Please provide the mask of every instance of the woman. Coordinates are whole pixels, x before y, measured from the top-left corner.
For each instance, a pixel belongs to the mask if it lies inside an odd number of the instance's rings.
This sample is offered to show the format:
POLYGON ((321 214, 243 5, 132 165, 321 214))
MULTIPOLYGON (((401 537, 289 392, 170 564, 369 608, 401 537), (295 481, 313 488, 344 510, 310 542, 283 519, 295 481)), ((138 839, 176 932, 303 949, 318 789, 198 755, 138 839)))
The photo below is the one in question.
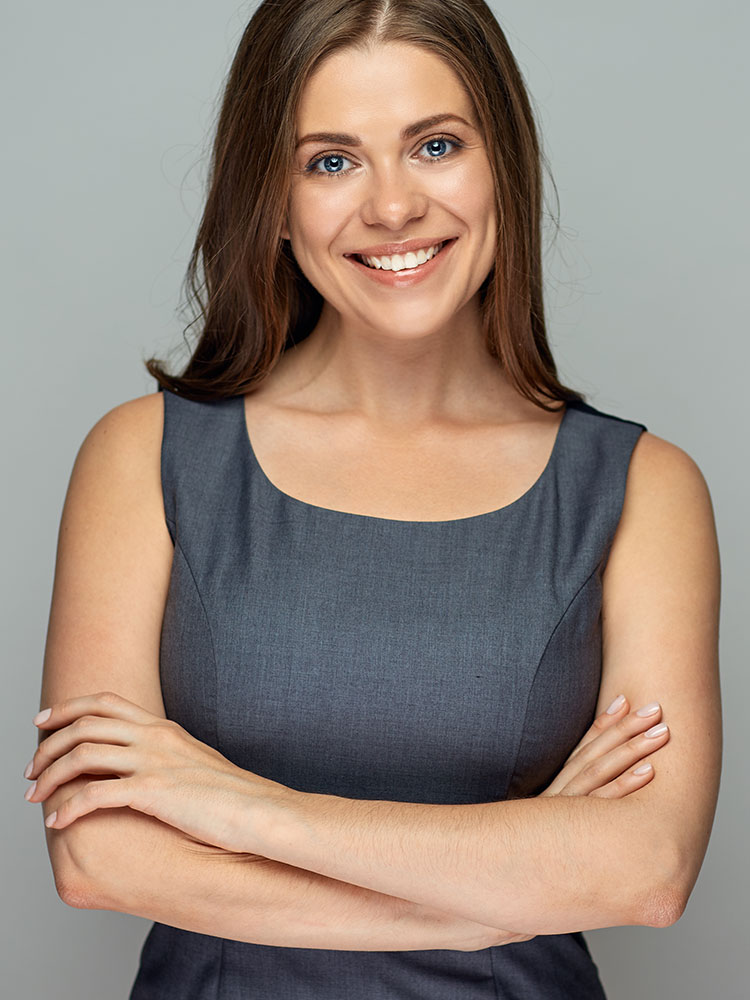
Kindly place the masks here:
POLYGON ((201 307, 202 335, 180 377, 147 363, 163 390, 117 406, 95 425, 78 453, 63 514, 43 679, 40 745, 28 770, 34 802, 43 802, 56 886, 69 905, 133 912, 152 921, 131 998, 347 997, 603 997, 603 990, 581 930, 624 924, 665 926, 679 919, 697 877, 709 837, 719 780, 721 725, 717 656, 719 564, 709 492, 693 459, 637 422, 602 413, 559 382, 545 334, 540 256, 540 153, 525 87, 501 29, 483 2, 286 0, 261 4, 246 29, 229 76, 216 135, 209 196, 188 273, 201 307), (205 272, 205 301, 196 278, 199 257, 205 272))

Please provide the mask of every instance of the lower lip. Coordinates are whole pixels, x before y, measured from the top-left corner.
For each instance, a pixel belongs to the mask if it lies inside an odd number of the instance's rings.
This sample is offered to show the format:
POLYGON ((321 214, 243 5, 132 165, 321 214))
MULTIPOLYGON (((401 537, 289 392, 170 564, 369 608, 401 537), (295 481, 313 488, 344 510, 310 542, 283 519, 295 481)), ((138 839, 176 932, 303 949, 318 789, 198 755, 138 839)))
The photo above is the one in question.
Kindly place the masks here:
POLYGON ((388 287, 409 288, 425 280, 439 268, 443 260, 450 252, 457 238, 453 238, 445 243, 441 250, 427 262, 417 267, 404 269, 396 271, 368 267, 353 256, 345 258, 372 280, 388 287))

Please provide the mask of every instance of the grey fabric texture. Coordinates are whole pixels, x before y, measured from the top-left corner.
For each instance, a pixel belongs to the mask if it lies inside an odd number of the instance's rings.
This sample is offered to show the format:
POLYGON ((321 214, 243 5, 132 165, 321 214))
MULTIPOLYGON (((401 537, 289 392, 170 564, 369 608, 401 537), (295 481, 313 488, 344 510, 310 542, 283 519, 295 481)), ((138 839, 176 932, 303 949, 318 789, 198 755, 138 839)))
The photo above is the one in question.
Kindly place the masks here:
MULTIPOLYGON (((165 390, 162 479, 166 518, 175 551, 161 637, 160 677, 167 716, 241 767, 304 792, 408 802, 467 804, 534 796, 546 787, 593 720, 602 673, 601 612, 602 575, 621 513, 631 452, 645 426, 578 402, 567 404, 548 463, 533 486, 513 503, 492 512, 448 521, 402 521, 316 507, 283 493, 264 475, 247 433, 243 397, 197 403, 165 390)), ((443 949, 380 952, 285 948, 222 939, 154 923, 144 943, 130 1000, 392 1000, 599 1000, 606 996, 582 932, 550 935, 473 952, 443 949)))

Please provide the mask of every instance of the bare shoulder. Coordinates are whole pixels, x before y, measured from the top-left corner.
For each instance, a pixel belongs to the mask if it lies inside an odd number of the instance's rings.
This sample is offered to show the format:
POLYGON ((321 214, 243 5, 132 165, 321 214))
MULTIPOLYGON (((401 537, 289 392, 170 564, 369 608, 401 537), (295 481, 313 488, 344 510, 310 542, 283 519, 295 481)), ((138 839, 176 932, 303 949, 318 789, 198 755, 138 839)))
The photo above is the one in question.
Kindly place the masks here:
POLYGON ((654 479, 665 477, 667 488, 679 485, 686 486, 692 483, 693 487, 703 490, 709 489, 697 462, 681 447, 649 431, 644 431, 638 438, 631 459, 631 473, 634 480, 644 481, 649 478, 654 479))
POLYGON ((639 437, 631 456, 627 478, 626 489, 618 535, 622 536, 638 530, 665 529, 672 519, 678 517, 685 531, 701 526, 705 530, 714 527, 713 508, 708 484, 698 464, 683 448, 651 432, 645 431, 639 437))
POLYGON ((68 556, 74 548, 89 568, 99 561, 112 565, 131 563, 136 552, 140 569, 163 582, 173 551, 165 519, 161 477, 161 449, 164 421, 163 393, 153 393, 120 403, 104 414, 89 431, 78 450, 71 475, 61 521, 61 556, 68 556))
POLYGON ((605 611, 626 600, 630 603, 654 597, 657 590, 670 586, 690 588, 693 593, 702 592, 704 601, 718 607, 720 576, 718 541, 712 500, 707 482, 697 462, 680 446, 645 430, 634 446, 628 469, 623 507, 604 574, 604 597, 605 611))
POLYGON ((160 455, 164 416, 163 392, 155 392, 120 403, 104 414, 93 426, 86 436, 79 451, 79 458, 89 458, 108 466, 121 466, 124 471, 128 469, 134 472, 153 466, 154 457, 160 455))
POLYGON ((91 516, 96 511, 120 509, 118 517, 123 515, 123 508, 127 508, 129 520, 137 520, 144 526, 160 534, 164 531, 164 510, 161 480, 161 447, 164 423, 164 408, 163 393, 157 392, 128 400, 115 406, 98 419, 87 434, 79 448, 72 471, 66 499, 66 507, 75 500, 82 514, 91 516))
MULTIPOLYGON (((149 576, 158 578, 161 587, 171 556, 171 542, 165 521, 161 479, 161 449, 164 421, 164 404, 161 393, 152 393, 118 404, 103 415, 88 432, 76 455, 62 514, 58 556, 58 569, 79 563, 92 578, 114 569, 121 579, 126 564, 137 577, 149 576)), ((151 590, 146 579, 138 582, 151 590)))

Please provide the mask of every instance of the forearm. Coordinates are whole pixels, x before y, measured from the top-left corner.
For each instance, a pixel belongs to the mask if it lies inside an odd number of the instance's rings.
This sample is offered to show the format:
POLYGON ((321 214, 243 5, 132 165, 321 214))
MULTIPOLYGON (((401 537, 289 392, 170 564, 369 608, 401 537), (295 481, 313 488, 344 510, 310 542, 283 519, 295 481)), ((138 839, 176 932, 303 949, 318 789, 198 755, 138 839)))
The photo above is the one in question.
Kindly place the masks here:
MULTIPOLYGON (((432 949, 476 949, 502 943, 502 933, 434 908, 384 894, 253 855, 234 855, 197 842, 158 820, 129 809, 112 809, 91 812, 63 830, 48 830, 52 854, 58 863, 76 866, 63 880, 77 886, 74 904, 88 908, 117 910, 199 933, 265 945, 336 950, 390 951, 432 949)), ((56 807, 52 796, 45 812, 56 807)))
POLYGON ((263 853, 274 859, 384 893, 410 899, 490 926, 509 927, 530 934, 553 934, 628 924, 651 924, 651 914, 664 909, 673 869, 672 852, 658 828, 650 828, 635 795, 619 800, 580 796, 543 797, 468 805, 442 805, 349 799, 330 795, 290 792, 288 798, 270 811, 263 853))

